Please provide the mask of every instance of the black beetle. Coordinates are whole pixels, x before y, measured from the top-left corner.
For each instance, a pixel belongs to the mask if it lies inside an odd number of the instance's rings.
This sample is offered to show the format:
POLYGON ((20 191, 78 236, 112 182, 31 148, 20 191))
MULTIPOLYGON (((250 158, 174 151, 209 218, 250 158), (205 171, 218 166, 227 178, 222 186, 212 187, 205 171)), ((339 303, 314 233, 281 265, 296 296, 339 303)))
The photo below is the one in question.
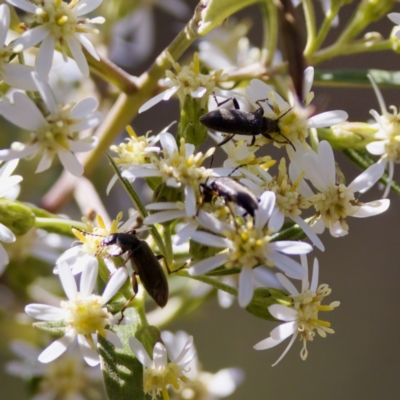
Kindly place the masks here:
POLYGON ((133 269, 132 282, 134 294, 127 302, 121 311, 123 313, 138 292, 138 285, 136 275, 138 275, 144 287, 148 293, 154 300, 159 307, 164 307, 168 300, 169 291, 168 284, 166 277, 159 262, 159 258, 163 258, 163 256, 156 256, 146 241, 138 239, 134 230, 126 233, 117 233, 111 234, 105 237, 100 244, 101 247, 111 246, 113 245, 118 247, 118 251, 108 252, 112 257, 117 257, 127 253, 127 257, 121 266, 125 265, 130 260, 133 269))
POLYGON ((216 179, 209 184, 205 183, 199 185, 202 189, 204 197, 203 201, 207 202, 211 201, 211 196, 221 196, 226 202, 230 201, 245 209, 247 213, 254 217, 255 210, 258 210, 258 203, 257 199, 251 191, 244 186, 229 177, 222 177, 216 179))
MULTIPOLYGON (((104 248, 108 246, 116 246, 116 250, 109 251, 108 254, 113 257, 119 257, 127 252, 127 256, 120 267, 124 266, 130 260, 133 271, 132 279, 133 295, 125 304, 121 310, 122 315, 119 324, 124 316, 124 312, 129 305, 138 293, 138 283, 136 277, 138 275, 144 287, 148 293, 154 300, 158 306, 164 307, 168 301, 169 291, 168 283, 159 261, 163 256, 159 255, 155 255, 146 241, 137 238, 135 230, 123 233, 115 233, 105 236, 99 235, 84 231, 75 227, 70 227, 84 234, 104 237, 100 244, 100 249, 97 255, 99 255, 104 248)), ((171 273, 167 264, 166 265, 168 272, 171 273)))
POLYGON ((290 111, 290 109, 276 119, 264 117, 264 110, 259 102, 268 100, 266 99, 255 101, 259 107, 256 111, 252 112, 241 111, 237 100, 233 97, 220 103, 218 101, 214 94, 215 101, 219 107, 232 99, 232 101, 235 109, 231 110, 225 109, 218 109, 203 115, 199 118, 200 123, 210 129, 231 134, 218 144, 218 147, 228 142, 236 135, 248 135, 253 136, 250 146, 254 145, 257 135, 261 135, 267 138, 275 141, 279 143, 288 143, 295 149, 291 141, 281 133, 279 125, 279 120, 290 111), (277 133, 286 139, 286 142, 280 142, 274 139, 270 134, 277 133))

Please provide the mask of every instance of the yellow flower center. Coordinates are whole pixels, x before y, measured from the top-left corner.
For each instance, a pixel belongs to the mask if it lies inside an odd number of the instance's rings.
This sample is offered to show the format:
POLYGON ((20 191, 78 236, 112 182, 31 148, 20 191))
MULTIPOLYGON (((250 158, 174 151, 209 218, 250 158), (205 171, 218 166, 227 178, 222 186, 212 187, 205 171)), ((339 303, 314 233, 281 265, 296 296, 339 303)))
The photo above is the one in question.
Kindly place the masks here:
POLYGON ((126 138, 126 143, 121 143, 118 145, 114 145, 110 147, 111 151, 118 153, 119 157, 114 157, 115 162, 118 164, 122 164, 137 165, 146 164, 150 163, 152 158, 154 157, 154 153, 146 153, 145 150, 150 146, 147 135, 141 136, 138 137, 132 127, 128 126, 126 129, 131 138, 126 138))
POLYGON ((88 335, 98 332, 101 336, 107 336, 104 329, 106 325, 110 324, 112 316, 107 310, 108 309, 102 307, 102 298, 96 295, 92 295, 88 297, 81 298, 80 292, 75 300, 63 301, 61 303, 61 308, 69 312, 66 318, 66 322, 77 334, 88 335))
POLYGON ((47 149, 49 152, 53 152, 55 153, 61 149, 69 150, 69 140, 73 141, 78 139, 79 133, 71 131, 71 126, 81 121, 71 117, 70 110, 76 104, 70 103, 62 107, 60 107, 57 113, 51 113, 45 117, 47 122, 47 124, 43 126, 36 132, 34 142, 38 141, 42 147, 47 149))
POLYGON ((249 220, 244 225, 239 226, 237 230, 224 232, 225 236, 232 241, 233 245, 230 249, 229 256, 229 260, 226 266, 228 268, 239 267, 243 266, 250 267, 256 266, 262 263, 272 267, 276 264, 266 258, 266 247, 270 240, 270 236, 263 234, 265 233, 260 230, 254 228, 253 221, 249 220))
POLYGON ((87 368, 82 361, 82 357, 80 355, 76 356, 65 355, 60 359, 58 359, 46 365, 46 369, 44 378, 40 383, 40 392, 47 392, 49 391, 54 392, 55 397, 60 398, 67 398, 80 393, 87 391, 90 382, 87 375, 85 373, 84 369, 87 368))
POLYGON ((329 191, 312 196, 309 200, 314 206, 316 210, 320 215, 326 226, 330 228, 339 220, 343 230, 348 230, 348 224, 344 221, 347 216, 352 216, 358 211, 360 203, 355 200, 354 193, 343 184, 330 186, 329 191))
POLYGON ((308 351, 306 345, 308 341, 312 341, 315 336, 315 331, 322 337, 326 337, 326 333, 334 334, 334 330, 330 328, 331 323, 319 319, 318 315, 320 311, 331 311, 341 304, 337 301, 333 302, 329 305, 321 305, 322 300, 331 293, 331 289, 326 284, 322 284, 318 288, 316 292, 309 290, 298 295, 291 296, 294 302, 293 306, 298 314, 298 332, 303 343, 303 347, 300 354, 303 360, 307 359, 308 351))
POLYGON ((143 375, 144 387, 144 393, 152 395, 152 400, 156 400, 160 392, 161 392, 164 400, 169 400, 169 397, 167 389, 167 385, 171 384, 175 389, 179 389, 179 380, 184 382, 188 382, 188 379, 183 375, 181 367, 174 363, 170 362, 164 367, 158 369, 155 367, 150 368, 146 368, 143 375))
POLYGON ((212 171, 201 166, 205 159, 211 156, 214 152, 215 148, 209 149, 205 155, 200 152, 193 154, 188 157, 186 153, 185 140, 181 137, 180 147, 178 151, 172 154, 164 153, 166 157, 155 162, 165 181, 173 177, 180 184, 192 186, 198 193, 199 184, 203 182, 211 175, 212 171))

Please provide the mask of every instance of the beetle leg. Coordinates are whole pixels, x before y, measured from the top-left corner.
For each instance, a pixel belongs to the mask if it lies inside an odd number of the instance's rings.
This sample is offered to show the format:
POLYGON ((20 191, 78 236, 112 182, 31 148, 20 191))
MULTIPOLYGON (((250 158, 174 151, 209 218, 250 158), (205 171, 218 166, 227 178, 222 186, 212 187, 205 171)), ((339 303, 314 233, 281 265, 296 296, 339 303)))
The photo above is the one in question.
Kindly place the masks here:
POLYGON ((218 106, 219 107, 223 105, 232 100, 234 107, 236 110, 240 110, 240 107, 238 102, 236 98, 234 97, 229 98, 221 102, 218 102, 217 98, 214 92, 213 91, 213 96, 215 101, 218 106))
POLYGON ((129 306, 136 296, 138 292, 139 288, 138 287, 138 282, 136 276, 137 275, 136 272, 133 272, 131 280, 132 280, 132 286, 134 294, 133 295, 129 300, 127 300, 125 304, 122 308, 120 312, 121 312, 121 317, 118 321, 118 325, 121 323, 125 316, 124 317, 124 312, 129 306))
POLYGON ((233 134, 225 138, 222 142, 218 143, 217 147, 218 146, 221 146, 228 142, 229 141, 233 138, 235 134, 233 134))

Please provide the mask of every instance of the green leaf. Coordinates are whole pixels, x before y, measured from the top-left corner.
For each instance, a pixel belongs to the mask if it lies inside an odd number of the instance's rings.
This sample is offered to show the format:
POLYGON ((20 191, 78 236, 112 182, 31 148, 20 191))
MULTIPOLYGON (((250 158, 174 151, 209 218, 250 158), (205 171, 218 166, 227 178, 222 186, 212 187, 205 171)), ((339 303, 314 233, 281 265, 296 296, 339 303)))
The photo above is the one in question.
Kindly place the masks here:
POLYGON ((33 323, 33 327, 45 332, 46 332, 52 335, 60 337, 65 335, 65 328, 66 326, 65 321, 59 321, 51 322, 45 321, 47 322, 37 322, 33 323))
POLYGON ((129 337, 134 336, 139 322, 136 312, 132 309, 125 310, 125 314, 131 322, 127 325, 123 325, 115 326, 114 329, 123 343, 123 349, 114 347, 111 343, 104 338, 98 335, 98 349, 101 361, 101 367, 103 374, 105 389, 109 400, 144 400, 145 396, 143 390, 143 365, 136 359, 129 346, 128 341, 129 337))
POLYGON ((358 87, 356 86, 373 88, 366 74, 370 74, 378 85, 382 87, 400 87, 400 71, 389 71, 373 69, 354 69, 332 70, 325 70, 315 69, 314 84, 316 85, 329 86, 358 87))

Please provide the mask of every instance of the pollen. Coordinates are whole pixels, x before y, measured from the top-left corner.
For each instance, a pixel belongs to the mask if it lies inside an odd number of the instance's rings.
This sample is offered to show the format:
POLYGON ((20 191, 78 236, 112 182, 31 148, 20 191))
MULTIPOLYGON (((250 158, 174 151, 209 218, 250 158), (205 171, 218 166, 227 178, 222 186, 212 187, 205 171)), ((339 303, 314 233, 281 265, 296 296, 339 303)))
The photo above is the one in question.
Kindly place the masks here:
POLYGON ((339 220, 343 229, 348 230, 348 227, 345 221, 346 217, 354 215, 359 209, 360 203, 355 200, 354 193, 343 184, 338 185, 329 186, 329 191, 313 196, 308 200, 312 202, 318 214, 320 215, 324 222, 326 227, 330 228, 339 220))
POLYGON ((63 301, 61 303, 61 307, 68 312, 66 319, 67 324, 78 334, 89 335, 98 332, 101 336, 106 336, 105 329, 106 325, 110 324, 112 316, 107 310, 108 309, 102 307, 102 298, 96 295, 92 295, 88 297, 82 298, 79 292, 75 300, 63 301))
POLYGON ((146 368, 143 375, 144 386, 144 390, 145 394, 149 394, 152 396, 152 400, 156 400, 161 391, 164 400, 169 400, 167 385, 172 385, 175 389, 179 389, 179 380, 186 382, 189 380, 185 377, 182 372, 182 368, 175 363, 171 362, 166 365, 166 366, 158 368, 154 367, 150 368, 146 368))
POLYGON ((308 357, 307 345, 307 341, 313 341, 316 332, 322 337, 326 337, 326 333, 333 334, 334 330, 330 328, 331 323, 319 318, 319 312, 332 311, 341 304, 337 301, 333 302, 329 305, 321 305, 321 302, 331 293, 331 289, 325 284, 321 284, 315 292, 308 290, 300 294, 291 296, 293 300, 293 306, 298 314, 297 322, 298 326, 298 333, 301 341, 303 341, 303 346, 300 354, 302 359, 304 360, 308 357))

